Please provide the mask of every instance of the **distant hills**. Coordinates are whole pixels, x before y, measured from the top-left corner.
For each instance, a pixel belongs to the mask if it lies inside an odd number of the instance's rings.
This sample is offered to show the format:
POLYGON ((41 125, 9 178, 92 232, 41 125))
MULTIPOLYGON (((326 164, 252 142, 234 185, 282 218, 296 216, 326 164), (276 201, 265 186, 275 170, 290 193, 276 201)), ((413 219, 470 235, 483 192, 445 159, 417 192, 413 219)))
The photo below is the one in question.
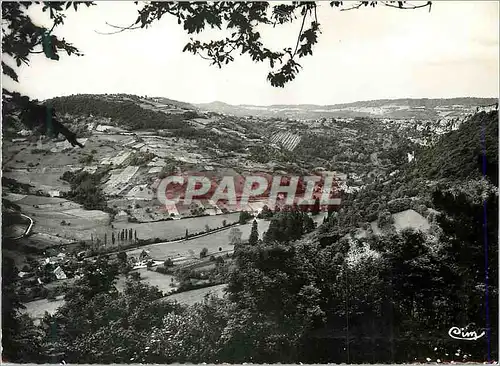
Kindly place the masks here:
POLYGON ((109 120, 109 124, 116 125, 133 130, 148 129, 181 129, 187 127, 186 121, 198 116, 196 107, 190 104, 160 97, 154 98, 123 94, 81 94, 54 98, 45 101, 44 103, 52 106, 59 114, 67 114, 77 116, 89 116, 105 118, 109 120))
POLYGON ((147 105, 156 107, 189 110, 196 110, 197 108, 192 104, 163 97, 158 97, 142 96, 120 93, 118 94, 80 94, 57 97, 46 100, 45 103, 48 103, 56 101, 65 101, 69 100, 82 99, 86 98, 87 100, 94 99, 109 101, 124 102, 128 101, 133 102, 147 106, 147 105))
POLYGON ((240 117, 249 116, 264 118, 314 119, 327 118, 347 118, 360 117, 398 119, 434 120, 462 118, 469 117, 483 107, 495 105, 499 100, 492 98, 412 99, 385 99, 330 105, 301 104, 295 105, 274 105, 264 106, 241 104, 243 105, 233 105, 218 101, 204 104, 193 104, 160 97, 139 96, 124 94, 83 94, 54 98, 44 102, 54 106, 58 112, 73 114, 84 114, 110 118, 114 120, 121 120, 123 125, 132 129, 151 128, 155 129, 168 128, 182 128, 186 126, 185 121, 201 116, 199 112, 210 112, 240 117))
POLYGON ((473 112, 477 106, 488 106, 496 103, 499 99, 491 98, 460 98, 438 99, 387 99, 328 105, 303 104, 295 105, 271 105, 267 106, 249 105, 232 105, 218 101, 204 104, 194 104, 201 110, 240 116, 271 117, 279 117, 303 119, 310 119, 334 117, 365 117, 407 119, 437 119, 447 117, 460 117, 466 112, 473 112))

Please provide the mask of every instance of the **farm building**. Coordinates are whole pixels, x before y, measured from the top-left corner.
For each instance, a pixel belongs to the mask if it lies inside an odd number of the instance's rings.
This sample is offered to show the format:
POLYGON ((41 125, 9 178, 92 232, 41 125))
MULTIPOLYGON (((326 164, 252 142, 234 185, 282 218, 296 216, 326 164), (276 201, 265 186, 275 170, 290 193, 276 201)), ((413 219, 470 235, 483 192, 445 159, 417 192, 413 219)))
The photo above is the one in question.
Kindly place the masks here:
POLYGON ((58 280, 66 279, 67 277, 66 275, 60 266, 59 266, 54 270, 54 274, 58 280))

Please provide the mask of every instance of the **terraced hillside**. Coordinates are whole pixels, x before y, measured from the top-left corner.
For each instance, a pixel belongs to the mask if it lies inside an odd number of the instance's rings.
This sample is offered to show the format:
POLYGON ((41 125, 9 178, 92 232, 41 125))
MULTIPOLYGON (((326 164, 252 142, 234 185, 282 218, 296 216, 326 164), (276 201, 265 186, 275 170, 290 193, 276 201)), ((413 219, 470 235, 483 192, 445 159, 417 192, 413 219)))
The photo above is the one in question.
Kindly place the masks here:
POLYGON ((301 140, 301 136, 288 132, 279 132, 271 137, 271 142, 282 146, 286 149, 290 151, 293 151, 300 142, 301 140))

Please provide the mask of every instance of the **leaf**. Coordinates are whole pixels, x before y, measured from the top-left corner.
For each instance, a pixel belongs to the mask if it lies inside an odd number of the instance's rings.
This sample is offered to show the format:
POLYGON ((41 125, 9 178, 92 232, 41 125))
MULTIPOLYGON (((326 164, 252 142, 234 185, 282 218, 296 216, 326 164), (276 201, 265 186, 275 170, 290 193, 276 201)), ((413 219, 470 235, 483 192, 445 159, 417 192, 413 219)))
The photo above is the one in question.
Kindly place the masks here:
POLYGON ((2 72, 8 76, 15 81, 18 82, 18 77, 16 73, 13 68, 12 68, 6 64, 5 63, 4 61, 1 62, 2 68, 2 72))

